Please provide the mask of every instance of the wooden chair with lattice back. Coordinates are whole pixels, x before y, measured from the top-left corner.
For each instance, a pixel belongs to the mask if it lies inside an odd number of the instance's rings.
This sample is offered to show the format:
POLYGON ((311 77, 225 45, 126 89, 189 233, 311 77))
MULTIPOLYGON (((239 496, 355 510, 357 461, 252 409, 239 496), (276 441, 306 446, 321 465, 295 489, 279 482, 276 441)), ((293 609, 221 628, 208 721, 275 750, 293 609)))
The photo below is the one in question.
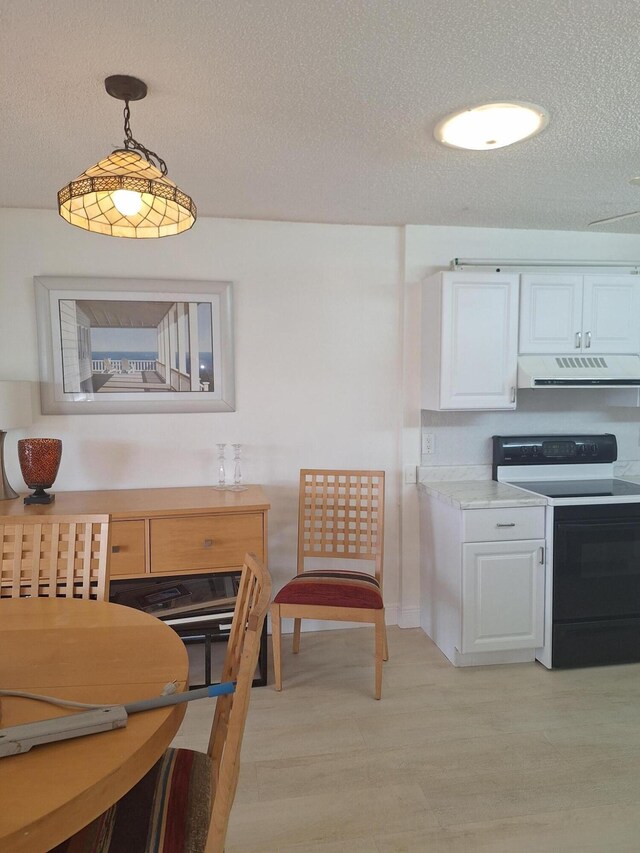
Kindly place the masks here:
POLYGON ((271 608, 273 648, 276 690, 282 690, 281 637, 281 621, 282 617, 294 619, 293 653, 299 653, 301 618, 371 623, 375 625, 375 698, 380 699, 382 686, 382 662, 388 658, 382 584, 384 536, 384 471, 303 469, 300 474, 297 575, 278 592, 271 608), (313 558, 322 558, 337 562, 337 567, 306 569, 307 562, 313 558), (355 561, 373 562, 374 574, 354 570, 347 565, 355 561))
POLYGON ((93 822, 49 853, 75 853, 88 850, 106 853, 223 853, 230 814, 236 791, 240 766, 240 754, 253 680, 258 661, 262 630, 271 597, 271 577, 254 554, 246 553, 221 678, 221 682, 235 682, 235 692, 217 698, 207 753, 181 748, 170 748, 134 788, 93 822))
POLYGON ((109 515, 54 516, 32 516, 0 522, 0 598, 43 597, 60 597, 103 600, 108 595, 108 557, 109 515))

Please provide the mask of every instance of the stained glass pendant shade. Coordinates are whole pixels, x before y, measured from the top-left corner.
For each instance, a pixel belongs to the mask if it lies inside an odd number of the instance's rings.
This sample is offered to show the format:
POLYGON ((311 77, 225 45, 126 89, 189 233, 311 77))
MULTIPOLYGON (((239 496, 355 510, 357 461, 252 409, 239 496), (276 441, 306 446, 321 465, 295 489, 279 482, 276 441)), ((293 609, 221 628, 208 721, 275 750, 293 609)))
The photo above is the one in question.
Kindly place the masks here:
POLYGON ((191 228, 197 217, 196 207, 192 199, 167 177, 167 168, 163 159, 133 139, 129 123, 129 101, 144 98, 148 89, 142 81, 122 75, 116 75, 105 79, 105 88, 109 94, 124 101, 125 135, 124 146, 89 168, 58 192, 58 207, 60 215, 68 222, 86 230, 111 236, 135 238, 156 238, 178 234, 191 228))

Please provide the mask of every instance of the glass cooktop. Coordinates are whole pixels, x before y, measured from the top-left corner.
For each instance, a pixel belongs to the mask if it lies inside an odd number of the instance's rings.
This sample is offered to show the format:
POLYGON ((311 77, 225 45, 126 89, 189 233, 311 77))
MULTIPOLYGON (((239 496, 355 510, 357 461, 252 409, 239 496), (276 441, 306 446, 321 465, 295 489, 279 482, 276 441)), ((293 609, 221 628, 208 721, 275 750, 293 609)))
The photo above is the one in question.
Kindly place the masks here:
POLYGON ((603 479, 588 480, 568 480, 546 481, 520 482, 512 484, 536 493, 553 498, 592 497, 612 497, 617 496, 640 495, 640 484, 633 483, 618 479, 603 479))

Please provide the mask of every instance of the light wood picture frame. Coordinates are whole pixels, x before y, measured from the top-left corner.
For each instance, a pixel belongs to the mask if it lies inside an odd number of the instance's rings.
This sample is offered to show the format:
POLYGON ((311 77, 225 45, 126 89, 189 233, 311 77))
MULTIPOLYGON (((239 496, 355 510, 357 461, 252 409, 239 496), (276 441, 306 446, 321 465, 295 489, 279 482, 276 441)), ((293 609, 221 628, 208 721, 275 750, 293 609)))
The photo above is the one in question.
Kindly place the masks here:
POLYGON ((116 414, 186 412, 218 412, 235 410, 233 346, 232 284, 228 282, 181 280, 68 277, 35 277, 34 281, 36 297, 42 414, 116 414))

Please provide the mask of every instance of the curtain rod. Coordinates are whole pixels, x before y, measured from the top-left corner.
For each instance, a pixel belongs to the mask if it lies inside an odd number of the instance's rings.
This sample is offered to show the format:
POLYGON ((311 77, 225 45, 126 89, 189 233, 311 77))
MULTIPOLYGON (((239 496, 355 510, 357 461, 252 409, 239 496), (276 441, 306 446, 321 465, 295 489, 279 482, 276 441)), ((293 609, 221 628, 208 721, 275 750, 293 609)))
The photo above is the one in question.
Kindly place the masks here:
POLYGON ((495 268, 496 272, 505 267, 592 267, 629 268, 636 274, 640 274, 640 261, 608 261, 580 260, 500 259, 487 259, 455 258, 450 261, 450 269, 455 270, 465 266, 485 266, 495 268))

